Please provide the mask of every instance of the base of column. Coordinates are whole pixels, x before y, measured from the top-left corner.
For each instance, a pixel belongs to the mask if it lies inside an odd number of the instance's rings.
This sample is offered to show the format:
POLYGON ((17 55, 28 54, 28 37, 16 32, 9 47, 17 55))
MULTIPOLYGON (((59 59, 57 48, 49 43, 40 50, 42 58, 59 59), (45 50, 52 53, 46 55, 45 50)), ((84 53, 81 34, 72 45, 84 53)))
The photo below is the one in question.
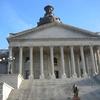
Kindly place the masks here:
POLYGON ((77 78, 77 74, 75 72, 72 76, 72 78, 77 78))
POLYGON ((64 72, 62 75, 62 79, 65 79, 66 78, 66 74, 64 72))
POLYGON ((24 79, 22 74, 18 74, 18 78, 19 77, 22 79, 24 79))
POLYGON ((44 74, 41 74, 40 77, 40 79, 44 79, 44 74))
POLYGON ((98 74, 99 73, 95 72, 94 71, 93 76, 98 75, 98 74))
POLYGON ((30 75, 29 78, 31 81, 33 79, 33 75, 30 75))
POLYGON ((52 74, 51 77, 51 79, 55 79, 55 74, 52 74))
POLYGON ((88 76, 86 72, 85 74, 84 72, 83 77, 87 77, 88 76))

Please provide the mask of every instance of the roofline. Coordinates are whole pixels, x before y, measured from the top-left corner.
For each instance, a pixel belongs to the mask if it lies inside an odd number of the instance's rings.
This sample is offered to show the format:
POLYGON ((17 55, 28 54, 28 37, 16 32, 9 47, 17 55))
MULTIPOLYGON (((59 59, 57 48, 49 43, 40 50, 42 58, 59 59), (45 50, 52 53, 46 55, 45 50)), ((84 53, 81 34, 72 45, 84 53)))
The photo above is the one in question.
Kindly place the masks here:
POLYGON ((74 31, 86 33, 86 34, 91 35, 95 37, 100 36, 100 35, 96 34, 95 33, 97 32, 93 32, 80 28, 74 26, 61 23, 57 22, 53 22, 53 23, 46 24, 36 27, 26 30, 20 32, 14 33, 9 33, 10 35, 11 36, 7 37, 8 43, 9 41, 9 39, 12 38, 23 35, 24 34, 32 32, 37 32, 35 31, 41 30, 45 28, 50 27, 53 25, 57 25, 65 28, 73 29, 74 31))

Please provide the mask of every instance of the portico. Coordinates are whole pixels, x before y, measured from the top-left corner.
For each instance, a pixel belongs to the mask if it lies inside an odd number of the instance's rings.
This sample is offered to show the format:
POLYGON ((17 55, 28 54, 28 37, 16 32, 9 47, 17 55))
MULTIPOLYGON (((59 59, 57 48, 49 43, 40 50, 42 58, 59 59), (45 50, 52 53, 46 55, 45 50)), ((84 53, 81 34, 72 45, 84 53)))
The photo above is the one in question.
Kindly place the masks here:
MULTIPOLYGON (((95 54, 98 55, 98 51, 97 46, 46 46, 48 47, 44 46, 37 47, 33 46, 34 47, 30 46, 32 47, 19 47, 17 48, 19 52, 15 52, 20 55, 19 56, 17 59, 16 54, 12 56, 16 57, 15 63, 15 66, 12 67, 17 67, 17 64, 18 62, 16 61, 19 57, 19 64, 18 64, 19 68, 17 69, 19 74, 23 75, 23 77, 25 77, 27 72, 24 72, 27 71, 29 72, 28 76, 34 79, 48 79, 65 78, 69 78, 74 77, 72 78, 79 77, 85 77, 97 74, 99 73, 99 68, 98 68, 100 65, 99 58, 95 58, 94 56, 95 54), (27 70, 25 68, 25 66, 28 67, 27 70), (28 54, 25 56, 26 52, 28 54), (80 60, 77 62, 78 58, 80 60), (26 60, 28 57, 28 61, 26 60), (56 57, 56 62, 55 60, 56 57), (69 63, 70 61, 70 65, 69 63), (69 73, 70 72, 72 73, 69 73)), ((10 56, 12 55, 16 47, 12 47, 11 51, 10 52, 10 56)), ((14 68, 12 68, 12 73, 16 72, 14 68)))

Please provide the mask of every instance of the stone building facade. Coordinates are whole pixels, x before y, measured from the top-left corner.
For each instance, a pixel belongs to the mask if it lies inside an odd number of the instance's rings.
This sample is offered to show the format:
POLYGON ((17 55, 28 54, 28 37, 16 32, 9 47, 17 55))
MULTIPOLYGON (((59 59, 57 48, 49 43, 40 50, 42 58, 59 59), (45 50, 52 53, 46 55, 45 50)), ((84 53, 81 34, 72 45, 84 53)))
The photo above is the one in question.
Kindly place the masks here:
POLYGON ((14 34, 11 33, 9 37, 8 36, 9 48, 9 58, 14 57, 15 57, 15 59, 13 63, 9 63, 8 70, 8 72, 18 74, 20 74, 26 79, 30 77, 34 79, 48 79, 63 78, 80 77, 84 77, 94 75, 99 73, 100 71, 100 37, 98 34, 82 29, 72 26, 63 24, 60 20, 60 18, 55 17, 53 13, 52 14, 53 8, 52 6, 47 6, 44 8, 46 12, 44 16, 45 17, 40 18, 37 27, 24 31, 14 34))

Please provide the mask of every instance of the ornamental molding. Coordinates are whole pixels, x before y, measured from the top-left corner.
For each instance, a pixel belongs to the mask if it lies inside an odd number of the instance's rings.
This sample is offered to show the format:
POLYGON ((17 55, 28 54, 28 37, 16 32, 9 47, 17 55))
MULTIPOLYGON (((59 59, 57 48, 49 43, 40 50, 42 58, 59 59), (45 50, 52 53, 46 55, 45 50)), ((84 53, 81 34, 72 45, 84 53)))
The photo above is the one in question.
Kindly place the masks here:
POLYGON ((50 41, 48 40, 52 41, 50 40, 59 41, 87 41, 85 40, 90 41, 100 41, 100 37, 89 37, 85 38, 38 38, 34 39, 36 38, 32 39, 11 39, 10 42, 14 41, 12 42, 16 41, 20 41, 19 42, 23 41, 27 42, 28 40, 28 42, 37 41, 50 41))

